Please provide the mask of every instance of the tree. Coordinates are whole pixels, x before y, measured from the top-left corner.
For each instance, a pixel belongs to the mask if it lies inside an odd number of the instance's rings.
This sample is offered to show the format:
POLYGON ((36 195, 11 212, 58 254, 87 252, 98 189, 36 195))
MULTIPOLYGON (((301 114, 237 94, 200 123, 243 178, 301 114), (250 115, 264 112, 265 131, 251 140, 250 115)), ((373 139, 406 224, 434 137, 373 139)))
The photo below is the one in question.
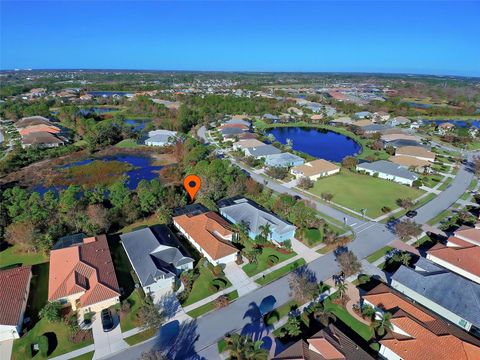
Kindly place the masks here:
POLYGON ((216 308, 221 308, 226 307, 229 303, 228 297, 224 295, 221 295, 214 300, 214 304, 216 308))
POLYGON ((398 199, 397 202, 398 205, 407 210, 412 209, 415 203, 414 202, 414 201, 408 198, 403 198, 405 199, 398 199))
POLYGON ((411 220, 407 219, 402 221, 401 221, 396 224, 395 227, 396 234, 399 236, 401 240, 406 240, 410 238, 411 237, 417 237, 421 234, 422 230, 421 225, 411 220))
POLYGON ((109 186, 109 199, 113 207, 120 209, 124 207, 124 205, 128 203, 130 197, 130 193, 129 189, 125 185, 125 178, 116 182, 109 186))
POLYGON ((49 322, 55 322, 60 321, 61 317, 60 313, 61 309, 62 306, 61 306, 60 302, 49 302, 40 310, 39 315, 39 317, 43 319, 44 318, 49 322))
POLYGON ((336 259, 339 264, 340 267, 345 276, 350 276, 360 271, 361 269, 361 264, 358 259, 355 255, 350 249, 349 251, 343 252, 338 255, 337 255, 336 259))
POLYGON ((332 193, 328 192, 322 192, 321 194, 321 198, 326 201, 329 202, 333 199, 334 195, 332 193))
POLYGON ((22 250, 28 251, 35 248, 35 239, 38 234, 34 225, 30 221, 26 220, 25 221, 17 222, 11 224, 6 227, 5 240, 6 238, 7 242, 13 245, 18 245, 19 249, 22 250))
POLYGON ((276 166, 271 166, 273 167, 269 167, 265 170, 265 174, 272 177, 273 178, 281 180, 285 179, 289 173, 288 168, 284 167, 276 166))
POLYGON ((339 281, 336 286, 337 286, 337 292, 340 298, 340 299, 344 299, 346 295, 348 290, 348 286, 347 285, 344 281, 339 281))
POLYGON ((319 321, 325 326, 328 326, 330 320, 335 321, 336 321, 336 317, 334 313, 331 309, 325 307, 324 303, 322 302, 316 302, 313 306, 312 310, 314 318, 319 321))
POLYGON ((369 319, 373 319, 374 315, 375 317, 376 312, 375 308, 369 305, 365 304, 362 308, 361 310, 362 316, 367 318, 369 319))
POLYGON ((391 322, 392 315, 387 312, 385 312, 380 315, 376 317, 373 321, 371 325, 377 335, 382 336, 393 329, 393 326, 391 322))
POLYGON ((139 310, 138 316, 140 321, 140 328, 145 329, 159 329, 162 325, 165 319, 165 317, 160 307, 153 304, 150 299, 146 299, 143 304, 139 310))
POLYGON ((400 262, 404 265, 408 267, 411 261, 412 257, 410 253, 406 251, 402 251, 399 257, 400 262))
POLYGON ((300 320, 297 317, 292 316, 288 318, 287 322, 284 326, 283 328, 285 332, 281 334, 283 335, 287 335, 293 337, 297 336, 301 334, 300 320))
POLYGON ((107 209, 101 204, 93 204, 87 206, 86 213, 89 220, 88 232, 95 234, 107 232, 110 226, 110 222, 107 209))
POLYGON ((272 233, 271 229, 271 225, 268 223, 266 223, 260 226, 259 225, 260 235, 263 237, 268 240, 270 237, 272 233))
POLYGON ((355 158, 351 156, 346 156, 342 161, 342 165, 343 167, 352 171, 354 171, 358 163, 358 160, 355 158))
POLYGON ((306 190, 311 188, 314 186, 314 182, 308 177, 303 176, 298 180, 297 185, 298 187, 306 190))
POLYGON ((315 274, 306 267, 301 267, 292 273, 289 278, 289 283, 290 293, 299 303, 303 304, 308 302, 315 298, 319 293, 319 288, 316 279, 315 274))
POLYGON ((268 357, 268 350, 260 348, 264 341, 259 340, 255 341, 249 336, 243 336, 239 334, 235 333, 225 337, 226 349, 229 353, 229 359, 234 360, 266 360, 268 357))
POLYGON ((141 353, 141 360, 170 360, 164 353, 159 350, 154 349, 156 348, 152 348, 149 350, 141 353))
POLYGON ((148 214, 154 212, 157 207, 161 204, 163 189, 161 184, 158 180, 154 179, 149 182, 146 180, 142 180, 138 185, 136 191, 139 199, 140 207, 143 213, 148 214))

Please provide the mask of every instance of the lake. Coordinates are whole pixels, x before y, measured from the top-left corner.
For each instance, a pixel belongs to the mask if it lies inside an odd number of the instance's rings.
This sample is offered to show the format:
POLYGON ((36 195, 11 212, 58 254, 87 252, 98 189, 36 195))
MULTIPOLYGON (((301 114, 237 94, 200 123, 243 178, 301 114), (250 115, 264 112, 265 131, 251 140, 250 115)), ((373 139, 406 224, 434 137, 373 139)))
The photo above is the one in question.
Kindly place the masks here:
POLYGON ((330 161, 341 162, 344 157, 357 155, 361 150, 361 145, 352 139, 344 135, 331 131, 321 129, 304 127, 277 127, 266 130, 268 134, 272 134, 276 140, 283 144, 287 144, 287 139, 291 139, 293 143, 293 150, 303 152, 317 158, 321 158, 330 161))
POLYGON ((437 125, 439 125, 443 123, 450 123, 460 128, 467 128, 471 127, 480 128, 480 120, 472 120, 474 119, 468 120, 461 120, 449 119, 445 119, 443 120, 423 120, 421 121, 425 124, 429 124, 434 123, 437 125))
MULTIPOLYGON (((158 171, 164 167, 162 166, 156 166, 151 164, 152 162, 149 157, 138 155, 116 155, 112 156, 108 156, 97 158, 91 158, 79 161, 59 167, 60 169, 65 168, 69 168, 89 164, 95 160, 108 161, 117 161, 127 163, 135 167, 131 170, 126 172, 127 179, 126 186, 131 190, 135 189, 141 180, 148 180, 159 179, 158 171)), ((53 186, 47 187, 42 185, 38 185, 33 188, 33 191, 36 191, 42 194, 49 190, 59 191, 65 187, 57 187, 53 186)), ((75 186, 79 184, 71 184, 75 186)))
POLYGON ((144 129, 146 120, 144 119, 125 119, 124 122, 124 124, 132 126, 134 132, 139 132, 143 130, 144 129))

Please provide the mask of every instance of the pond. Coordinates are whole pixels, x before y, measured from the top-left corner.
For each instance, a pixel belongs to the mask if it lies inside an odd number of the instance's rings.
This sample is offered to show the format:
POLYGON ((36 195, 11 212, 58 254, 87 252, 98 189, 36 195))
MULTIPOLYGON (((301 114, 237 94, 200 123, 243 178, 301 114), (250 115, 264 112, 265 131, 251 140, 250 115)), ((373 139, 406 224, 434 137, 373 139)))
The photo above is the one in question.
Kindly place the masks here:
POLYGON ((422 120, 423 125, 424 124, 429 124, 434 123, 437 125, 439 125, 443 123, 450 123, 460 128, 468 128, 472 127, 476 128, 480 128, 480 120, 473 120, 475 119, 467 120, 443 119, 441 120, 422 120))
POLYGON ((120 110, 118 108, 104 107, 91 107, 93 108, 81 109, 80 112, 83 116, 87 116, 90 114, 104 114, 110 112, 116 111, 120 110))
POLYGON ((361 150, 361 145, 352 139, 344 135, 335 132, 322 129, 302 127, 278 127, 266 130, 268 134, 272 134, 276 140, 285 145, 288 139, 292 140, 293 144, 293 150, 303 152, 314 157, 337 162, 341 162, 344 157, 357 155, 361 150))
MULTIPOLYGON (((112 156, 108 156, 97 158, 91 158, 58 167, 61 169, 76 167, 89 164, 98 160, 107 162, 114 161, 125 163, 130 165, 134 168, 125 172, 127 179, 126 186, 131 190, 136 188, 141 180, 148 180, 159 179, 159 175, 158 173, 164 166, 160 166, 152 165, 152 161, 149 157, 138 155, 116 155, 112 156)), ((33 190, 43 194, 49 190, 57 191, 66 188, 63 186, 50 186, 38 185, 33 188, 33 190)), ((71 184, 75 186, 80 184, 71 184)))
POLYGON ((134 132, 138 132, 142 131, 145 127, 146 119, 125 119, 124 122, 124 124, 132 126, 134 132))

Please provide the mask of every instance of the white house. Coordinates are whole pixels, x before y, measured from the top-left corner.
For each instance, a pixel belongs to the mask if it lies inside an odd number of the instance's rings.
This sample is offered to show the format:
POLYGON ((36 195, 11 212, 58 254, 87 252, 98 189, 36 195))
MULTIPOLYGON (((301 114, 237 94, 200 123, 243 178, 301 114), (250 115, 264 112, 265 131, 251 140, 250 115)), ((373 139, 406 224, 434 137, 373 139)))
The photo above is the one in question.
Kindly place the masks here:
POLYGON ((165 130, 153 130, 148 133, 148 137, 145 141, 145 145, 150 146, 160 146, 160 147, 168 145, 173 143, 175 140, 177 136, 177 132, 173 131, 165 130))
POLYGON ((317 181, 320 177, 329 176, 337 173, 341 170, 339 166, 326 160, 318 159, 313 161, 305 163, 305 164, 293 167, 290 172, 298 179, 303 177, 307 177, 313 181, 317 181))
POLYGON ((371 163, 364 163, 356 165, 356 170, 359 171, 364 172, 372 176, 376 176, 382 179, 391 180, 398 183, 407 185, 412 186, 414 181, 418 179, 417 175, 407 170, 403 167, 388 161, 383 160, 379 160, 371 163))

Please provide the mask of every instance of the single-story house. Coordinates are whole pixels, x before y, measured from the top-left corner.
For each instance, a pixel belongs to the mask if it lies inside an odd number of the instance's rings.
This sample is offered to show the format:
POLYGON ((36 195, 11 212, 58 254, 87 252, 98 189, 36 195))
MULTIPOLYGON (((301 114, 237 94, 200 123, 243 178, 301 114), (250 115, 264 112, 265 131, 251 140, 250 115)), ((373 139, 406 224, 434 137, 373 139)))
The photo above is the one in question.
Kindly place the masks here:
POLYGON ((362 126, 362 128, 366 135, 367 134, 372 134, 378 132, 380 132, 388 128, 388 126, 380 124, 370 124, 372 125, 368 125, 362 126))
POLYGON ((428 352, 430 359, 454 359, 471 360, 477 358, 480 351, 480 340, 460 329, 451 325, 431 312, 428 308, 422 306, 417 302, 412 301, 401 293, 381 283, 361 297, 364 305, 372 306, 376 311, 376 318, 380 319, 383 313, 388 312, 392 315, 390 321, 392 328, 381 338, 379 353, 382 359, 397 360, 423 360, 428 352))
POLYGON ((384 122, 390 119, 390 115, 386 112, 382 111, 378 111, 373 114, 373 120, 376 122, 384 122))
POLYGON ((240 140, 252 139, 256 139, 257 137, 258 136, 254 133, 250 132, 246 132, 236 135, 236 139, 237 138, 240 140))
POLYGON ((454 232, 454 236, 457 238, 476 245, 480 246, 480 223, 476 223, 474 227, 462 226, 459 228, 454 232))
POLYGON ((286 110, 290 113, 293 113, 298 116, 303 116, 303 111, 295 107, 290 107, 286 110))
POLYGON ((220 129, 220 132, 224 139, 232 139, 241 134, 247 131, 237 127, 230 127, 228 128, 220 129))
POLYGON ((330 121, 330 124, 335 126, 338 125, 351 125, 353 122, 351 118, 349 117, 339 117, 341 118, 334 119, 330 121))
POLYGON ((289 167, 301 165, 306 161, 304 159, 296 155, 289 153, 281 153, 279 154, 275 154, 266 156, 265 160, 265 164, 270 167, 289 167))
POLYGON ((401 139, 397 139, 399 140, 394 140, 389 142, 385 144, 386 147, 389 146, 396 148, 394 149, 407 146, 424 147, 416 140, 411 140, 401 139))
POLYGON ((271 113, 268 113, 263 115, 263 119, 270 120, 268 121, 274 122, 278 122, 280 120, 278 116, 270 114, 271 113))
POLYGON ((269 155, 279 154, 283 151, 271 145, 261 145, 263 146, 245 148, 244 151, 247 156, 251 156, 255 158, 265 158, 269 155))
POLYGON ((323 117, 323 115, 321 114, 315 114, 311 116, 310 115, 310 119, 314 121, 318 121, 322 119, 323 117))
POLYGON ((61 132, 61 129, 58 127, 53 125, 39 124, 38 125, 34 125, 28 126, 21 128, 18 130, 21 136, 26 136, 33 133, 43 132, 47 132, 53 134, 57 134, 61 132))
POLYGON ((243 150, 247 148, 253 147, 257 147, 266 145, 266 144, 256 139, 243 139, 233 143, 233 149, 236 150, 243 150))
POLYGON ((358 120, 352 123, 354 124, 351 124, 357 127, 362 128, 366 126, 369 126, 374 124, 371 120, 365 119, 361 120, 358 120))
POLYGON ((50 252, 50 260, 48 294, 48 301, 58 301, 64 306, 71 306, 72 310, 84 312, 98 312, 113 305, 119 303, 120 291, 106 236, 99 235, 95 237, 83 238, 82 242, 70 244, 66 242, 64 247, 57 247, 50 252))
POLYGON ((407 170, 403 167, 388 161, 383 160, 379 160, 371 163, 362 163, 357 165, 356 168, 357 171, 362 171, 372 176, 377 176, 382 179, 391 180, 398 183, 407 185, 412 186, 414 181, 418 179, 417 175, 407 170))
POLYGON ((385 134, 385 132, 381 132, 384 134, 381 136, 381 140, 387 143, 398 140, 407 140, 419 142, 419 138, 416 136, 408 134, 402 132, 390 134, 385 134))
POLYGON ((410 123, 411 121, 407 118, 402 116, 398 116, 393 118, 388 121, 388 124, 392 126, 405 125, 410 123))
POLYGON ((39 132, 30 133, 22 137, 22 148, 34 147, 49 148, 61 146, 65 144, 67 140, 61 136, 57 136, 49 132, 43 131, 39 132))
POLYGON ((408 168, 406 169, 414 168, 416 172, 422 173, 430 171, 428 169, 431 167, 432 163, 428 162, 429 161, 421 160, 416 158, 404 156, 391 156, 389 159, 391 162, 403 167, 408 168))
POLYGON ((349 337, 341 331, 335 325, 330 324, 306 340, 299 340, 275 356, 272 360, 339 360, 343 359, 358 360, 373 360, 374 358, 358 345, 349 337))
POLYGON ((373 113, 366 111, 361 111, 363 112, 358 112, 354 114, 354 117, 358 119, 368 119, 372 118, 373 113))
POLYGON ((438 243, 427 251, 427 259, 434 262, 439 265, 468 279, 480 284, 480 246, 469 243, 452 236, 448 238, 446 245, 438 243))
POLYGON ((160 147, 172 144, 175 140, 177 136, 177 132, 175 131, 163 130, 153 130, 148 133, 148 138, 144 141, 145 145, 150 146, 158 146, 160 147))
POLYGON ((120 235, 122 245, 145 293, 148 294, 167 289, 171 289, 177 278, 184 270, 193 269, 193 260, 183 247, 173 232, 169 229, 167 225, 160 225, 155 227, 155 233, 149 228, 145 228, 120 235))
POLYGON ((451 123, 447 122, 445 122, 438 125, 437 130, 440 135, 444 135, 449 132, 453 130, 455 127, 455 125, 451 123))
POLYGON ((17 129, 20 129, 25 128, 30 126, 41 125, 45 125, 49 126, 52 125, 51 121, 48 119, 44 117, 40 116, 33 116, 29 117, 25 117, 15 122, 14 124, 17 129))
POLYGON ((403 146, 405 147, 400 147, 396 149, 395 155, 397 155, 408 156, 427 161, 434 162, 435 160, 435 153, 432 152, 420 146, 403 146))
POLYGON ((466 279, 441 267, 430 261, 420 257, 416 264, 414 269, 402 265, 393 275, 391 286, 408 297, 440 315, 442 317, 455 324, 465 330, 475 333, 480 333, 480 313, 479 309, 480 299, 480 285, 472 281, 466 279))
POLYGON ((220 131, 226 129, 231 128, 235 128, 239 129, 243 131, 248 131, 250 128, 251 127, 243 124, 231 123, 227 123, 222 125, 219 128, 220 131))
POLYGON ((235 235, 232 231, 228 222, 215 212, 210 211, 196 215, 186 214, 173 217, 173 224, 194 247, 214 265, 225 264, 235 261, 237 259, 238 249, 232 243, 233 236, 235 235))
POLYGON ((314 181, 324 176, 329 176, 339 172, 340 168, 339 166, 326 160, 320 159, 308 162, 302 165, 293 167, 290 172, 298 179, 303 177, 307 177, 314 181))
POLYGON ((234 197, 236 198, 226 199, 219 202, 218 201, 219 213, 231 222, 235 224, 244 224, 248 226, 249 236, 253 239, 262 232, 262 230, 265 226, 269 226, 270 232, 269 240, 271 240, 279 244, 291 239, 295 236, 296 227, 285 220, 272 213, 251 200, 240 197, 234 197))
POLYGON ((243 117, 236 117, 234 116, 233 118, 225 122, 225 125, 242 125, 248 127, 246 128, 250 128, 252 123, 246 120, 245 121, 243 117))
POLYGON ((25 311, 29 295, 30 283, 32 276, 31 266, 23 266, 0 271, 0 341, 10 340, 19 338, 21 334, 25 311))

